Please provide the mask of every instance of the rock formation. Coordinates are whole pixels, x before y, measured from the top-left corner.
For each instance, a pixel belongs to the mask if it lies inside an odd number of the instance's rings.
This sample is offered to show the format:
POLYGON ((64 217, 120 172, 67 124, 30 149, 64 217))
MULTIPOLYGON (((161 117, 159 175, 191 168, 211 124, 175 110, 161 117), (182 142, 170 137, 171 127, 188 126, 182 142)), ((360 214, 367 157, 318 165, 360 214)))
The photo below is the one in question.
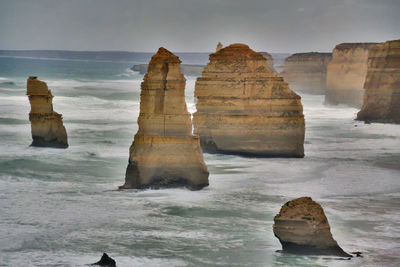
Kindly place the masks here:
POLYGON ((101 258, 98 262, 97 262, 90 265, 96 265, 110 267, 115 267, 116 265, 116 261, 110 257, 105 253, 104 252, 101 258))
POLYGON ((45 83, 37 79, 37 77, 29 77, 27 81, 27 94, 29 98, 31 109, 29 116, 31 124, 32 139, 33 139, 31 146, 43 147, 66 148, 68 147, 66 128, 63 126, 62 115, 54 112, 52 102, 53 96, 45 83))
POLYGON ((194 133, 200 136, 203 151, 214 153, 238 154, 254 156, 304 157, 304 151, 303 147, 305 128, 301 100, 299 96, 289 89, 288 85, 282 78, 277 76, 268 68, 266 60, 262 55, 252 50, 246 44, 233 44, 215 53, 210 55, 210 61, 203 71, 202 76, 197 79, 195 86, 195 97, 197 97, 197 112, 193 115, 194 127, 194 133))
POLYGON ((297 254, 324 255, 329 255, 351 257, 351 256, 341 249, 333 238, 331 233, 328 221, 321 206, 309 197, 301 197, 288 202, 283 205, 279 213, 275 216, 274 220, 273 231, 275 235, 279 240, 282 245, 283 252, 297 254))
POLYGON ((368 61, 368 67, 366 79, 364 86, 365 91, 364 96, 364 101, 362 109, 357 115, 357 119, 360 120, 380 122, 400 123, 400 40, 395 40, 393 41, 388 41, 382 44, 378 44, 370 47, 368 61))
POLYGON ((368 48, 375 43, 344 43, 336 46, 333 51, 332 55, 332 59, 328 65, 327 70, 327 78, 325 104, 345 104, 354 107, 360 108, 362 105, 364 92, 363 87, 367 71, 368 48))
POLYGON ((326 79, 327 65, 332 57, 332 53, 323 53, 312 52, 308 53, 300 53, 294 54, 289 57, 285 59, 285 64, 284 71, 280 74, 284 77, 285 81, 289 83, 291 89, 297 92, 301 92, 313 94, 325 94, 326 84, 326 79))
POLYGON ((258 52, 267 59, 267 64, 270 70, 274 72, 275 73, 277 73, 274 67, 274 61, 272 56, 267 52, 258 52))
POLYGON ((216 53, 217 52, 223 48, 223 46, 221 42, 218 42, 216 49, 216 53))
MULTIPOLYGON (((181 71, 184 75, 193 76, 197 77, 201 75, 202 71, 205 66, 203 65, 197 65, 185 64, 181 64, 181 71)), ((135 65, 131 67, 131 70, 139 72, 140 74, 144 74, 147 73, 148 65, 149 64, 138 64, 140 65, 135 65)))
POLYGON ((126 171, 125 184, 120 188, 135 188, 139 189, 148 188, 170 187, 185 186, 193 190, 200 189, 208 185, 208 172, 203 157, 198 137, 192 134, 191 116, 187 109, 185 98, 185 85, 186 81, 180 70, 180 62, 179 58, 164 48, 160 48, 150 61, 147 73, 141 85, 141 91, 140 114, 138 120, 139 129, 134 138, 134 142, 130 148, 129 164, 126 171))

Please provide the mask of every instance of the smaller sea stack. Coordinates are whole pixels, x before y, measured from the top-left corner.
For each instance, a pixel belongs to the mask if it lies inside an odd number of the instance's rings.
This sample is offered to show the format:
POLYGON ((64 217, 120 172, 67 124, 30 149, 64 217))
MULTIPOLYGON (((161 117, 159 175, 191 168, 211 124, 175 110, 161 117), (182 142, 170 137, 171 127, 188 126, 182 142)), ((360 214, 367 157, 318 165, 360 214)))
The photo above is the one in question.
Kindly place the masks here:
POLYGON ((139 129, 134 138, 134 142, 130 148, 129 164, 126 171, 125 184, 119 189, 133 188, 137 189, 154 188, 179 187, 184 186, 192 190, 197 190, 209 185, 208 178, 209 174, 203 158, 199 137, 192 135, 192 128, 191 115, 188 111, 185 100, 185 85, 186 81, 180 69, 180 59, 162 46, 150 61, 147 72, 141 85, 140 110, 138 121, 139 129))
POLYGON ((321 206, 309 197, 301 197, 288 202, 283 205, 279 213, 275 216, 274 221, 273 230, 274 234, 279 240, 282 245, 283 251, 281 252, 287 253, 309 255, 328 255, 346 257, 353 257, 341 248, 339 246, 332 236, 327 218, 321 206))
POLYGON ((33 139, 31 146, 42 147, 67 148, 68 146, 66 128, 63 126, 62 115, 53 111, 52 101, 53 97, 45 82, 38 80, 37 77, 29 77, 27 81, 27 94, 29 98, 31 109, 29 117, 31 124, 32 139, 33 139))
POLYGON ((382 44, 373 45, 369 50, 368 65, 366 80, 364 86, 365 91, 364 96, 364 102, 361 110, 357 115, 358 120, 388 123, 395 123, 400 124, 400 40, 394 40, 392 41, 388 41, 382 44))
POLYGON ((325 94, 326 86, 326 79, 327 65, 332 57, 332 53, 324 53, 310 52, 308 53, 300 53, 294 54, 285 59, 285 64, 284 71, 280 74, 284 77, 285 81, 289 83, 291 89, 297 92, 307 93, 312 94, 325 94))

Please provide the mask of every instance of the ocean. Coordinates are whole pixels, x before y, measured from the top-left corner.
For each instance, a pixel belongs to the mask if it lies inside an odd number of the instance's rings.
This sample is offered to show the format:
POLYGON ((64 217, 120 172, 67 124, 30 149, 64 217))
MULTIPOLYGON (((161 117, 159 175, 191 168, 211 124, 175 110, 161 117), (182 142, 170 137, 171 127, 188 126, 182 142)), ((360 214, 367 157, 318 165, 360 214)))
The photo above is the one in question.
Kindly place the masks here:
MULTIPOLYGON (((131 143, 136 132, 139 108, 140 86, 143 76, 129 70, 132 65, 144 62, 119 62, 17 58, 1 57, 0 62, 0 266, 81 266, 98 261, 104 251, 116 260, 118 266, 400 266, 400 125, 355 122, 356 109, 343 106, 323 106, 324 96, 302 94, 306 124, 305 157, 301 159, 277 158, 248 158, 230 155, 203 154, 210 173, 210 186, 200 191, 190 191, 185 188, 138 191, 134 190, 118 191, 117 187, 123 184, 131 143), (346 252, 360 251, 364 256, 348 260, 339 260, 334 257, 298 256, 276 253, 282 247, 272 231, 273 219, 285 202, 300 196, 310 196, 322 205, 328 218, 333 236, 346 252), (47 83, 54 96, 54 111, 62 113, 70 147, 66 150, 29 147, 32 140, 28 115, 30 109, 26 91, 27 76, 36 76, 47 83)), ((193 96, 195 77, 187 77, 186 98, 190 112, 195 112, 195 100, 193 96)))

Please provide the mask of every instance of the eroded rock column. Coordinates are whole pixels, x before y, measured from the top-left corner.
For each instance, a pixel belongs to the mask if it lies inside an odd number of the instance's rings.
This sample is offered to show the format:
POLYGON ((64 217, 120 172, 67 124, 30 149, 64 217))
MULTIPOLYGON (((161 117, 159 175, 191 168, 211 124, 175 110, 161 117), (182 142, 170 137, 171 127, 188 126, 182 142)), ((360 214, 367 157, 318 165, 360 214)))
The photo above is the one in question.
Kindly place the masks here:
POLYGON ((32 142, 31 146, 43 147, 66 148, 68 147, 66 128, 63 126, 62 115, 53 111, 53 106, 52 102, 53 96, 48 88, 46 83, 37 79, 37 77, 29 77, 27 81, 27 94, 29 98, 31 109, 29 115, 29 119, 31 123, 31 129, 33 142, 32 142))
POLYGON ((197 79, 195 86, 195 97, 197 97, 197 112, 193 115, 194 127, 194 133, 200 135, 203 151, 213 153, 239 154, 253 156, 303 157, 304 153, 303 145, 304 141, 305 126, 301 100, 300 96, 290 90, 287 83, 270 70, 265 59, 261 54, 254 51, 244 44, 233 44, 210 55, 210 61, 203 71, 202 76, 197 79))
POLYGON ((139 129, 134 138, 134 142, 130 148, 129 164, 126 171, 125 184, 120 188, 136 188, 140 189, 147 188, 174 187, 185 186, 193 190, 200 189, 208 185, 208 178, 209 174, 205 165, 198 137, 192 134, 191 116, 187 109, 185 98, 185 85, 186 81, 180 70, 180 59, 164 48, 160 48, 150 61, 147 73, 141 85, 141 91, 140 114, 138 120, 139 129))

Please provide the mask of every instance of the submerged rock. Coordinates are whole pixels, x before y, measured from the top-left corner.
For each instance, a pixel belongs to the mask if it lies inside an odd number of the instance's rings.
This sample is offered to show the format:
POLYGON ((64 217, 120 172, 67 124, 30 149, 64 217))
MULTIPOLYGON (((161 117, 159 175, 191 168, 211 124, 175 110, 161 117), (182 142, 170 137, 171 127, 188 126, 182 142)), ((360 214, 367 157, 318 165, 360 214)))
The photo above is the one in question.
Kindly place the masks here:
POLYGON ((357 115, 357 119, 367 122, 377 122, 400 123, 400 40, 394 40, 392 41, 388 41, 382 44, 378 44, 370 47, 368 59, 368 69, 366 79, 364 86, 365 91, 363 107, 357 115))
POLYGON ((294 54, 285 59, 285 64, 284 71, 280 74, 284 77, 285 81, 289 83, 291 89, 297 92, 301 92, 315 94, 325 94, 326 86, 326 81, 327 65, 332 57, 332 53, 323 53, 311 52, 309 53, 300 53, 294 54))
POLYGON ((345 104, 353 107, 360 108, 362 105, 364 92, 363 87, 367 71, 368 48, 376 43, 345 43, 337 45, 333 50, 332 59, 327 66, 327 78, 325 104, 345 104))
POLYGON ((244 44, 233 44, 215 53, 210 55, 210 61, 203 71, 202 76, 197 79, 195 87, 195 95, 197 99, 197 112, 193 114, 194 128, 194 133, 200 136, 202 148, 205 152, 214 153, 239 154, 253 156, 304 157, 304 148, 303 150, 305 127, 303 112, 300 96, 289 89, 288 84, 269 69, 266 60, 261 54, 254 51, 244 44))
POLYGON ((111 267, 115 267, 116 265, 116 261, 110 257, 105 253, 104 252, 100 260, 100 261, 97 262, 90 265, 95 265, 111 267))
POLYGON ((332 236, 327 218, 321 206, 309 197, 301 197, 288 202, 283 205, 279 213, 275 216, 274 220, 273 231, 275 235, 279 240, 285 253, 319 255, 329 255, 347 257, 351 257, 351 255, 347 253, 341 248, 339 246, 332 236))
POLYGON ((29 119, 31 123, 31 129, 33 142, 32 142, 31 146, 43 147, 66 148, 68 147, 66 128, 63 126, 62 115, 53 111, 53 106, 52 101, 53 97, 45 82, 38 80, 37 77, 29 77, 27 81, 27 94, 30 102, 31 110, 29 114, 29 119))
POLYGON ((166 49, 161 47, 151 59, 148 70, 141 85, 141 91, 140 114, 138 120, 139 129, 134 138, 134 142, 130 148, 129 164, 126 171, 125 183, 121 188, 138 188, 136 189, 185 186, 193 190, 200 189, 208 185, 208 171, 204 162, 198 136, 192 135, 191 115, 188 111, 185 100, 185 85, 186 81, 180 70, 180 59, 166 49))

